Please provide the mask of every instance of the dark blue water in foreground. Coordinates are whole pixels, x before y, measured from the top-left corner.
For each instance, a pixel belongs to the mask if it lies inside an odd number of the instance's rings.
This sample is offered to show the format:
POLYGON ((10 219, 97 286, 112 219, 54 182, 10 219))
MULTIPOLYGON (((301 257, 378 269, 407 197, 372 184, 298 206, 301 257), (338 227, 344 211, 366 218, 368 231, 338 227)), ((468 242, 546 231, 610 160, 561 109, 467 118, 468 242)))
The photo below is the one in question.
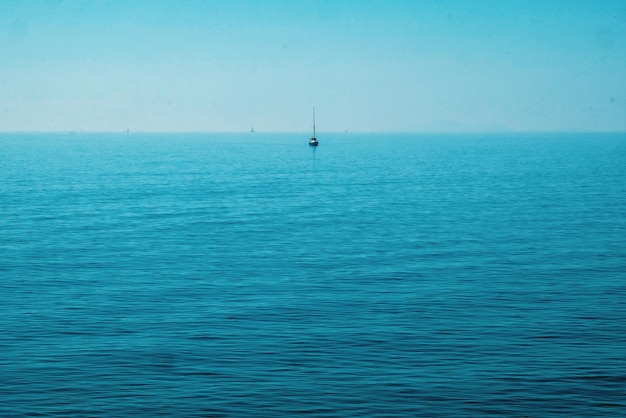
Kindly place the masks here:
POLYGON ((129 134, 0 134, 0 416, 289 416, 303 412, 315 416, 552 416, 617 416, 626 412, 626 135, 537 135, 461 136, 320 134, 318 149, 307 147, 307 135, 129 134))

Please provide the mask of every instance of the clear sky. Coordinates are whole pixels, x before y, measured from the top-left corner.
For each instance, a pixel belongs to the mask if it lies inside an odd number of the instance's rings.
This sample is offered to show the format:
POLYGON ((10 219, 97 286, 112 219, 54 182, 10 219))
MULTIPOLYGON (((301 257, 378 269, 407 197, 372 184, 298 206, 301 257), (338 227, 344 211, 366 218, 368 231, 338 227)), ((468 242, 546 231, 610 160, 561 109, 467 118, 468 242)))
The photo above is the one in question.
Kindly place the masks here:
POLYGON ((253 125, 257 131, 308 131, 311 125, 311 109, 315 105, 319 131, 626 131, 626 0, 495 0, 491 1, 399 0, 240 0, 0 0, 0 131, 185 131, 248 131, 253 125))

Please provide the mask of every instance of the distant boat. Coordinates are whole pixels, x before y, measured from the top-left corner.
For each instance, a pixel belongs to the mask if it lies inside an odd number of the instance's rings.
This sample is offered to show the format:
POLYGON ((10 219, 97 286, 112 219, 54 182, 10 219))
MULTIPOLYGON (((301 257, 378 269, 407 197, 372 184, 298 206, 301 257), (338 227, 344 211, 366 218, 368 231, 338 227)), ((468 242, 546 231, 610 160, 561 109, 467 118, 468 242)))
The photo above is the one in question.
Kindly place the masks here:
POLYGON ((255 131, 253 126, 250 131, 252 133, 256 132, 255 131))
POLYGON ((315 126, 315 108, 313 108, 313 135, 309 140, 309 145, 312 146, 318 146, 318 141, 316 137, 315 126))

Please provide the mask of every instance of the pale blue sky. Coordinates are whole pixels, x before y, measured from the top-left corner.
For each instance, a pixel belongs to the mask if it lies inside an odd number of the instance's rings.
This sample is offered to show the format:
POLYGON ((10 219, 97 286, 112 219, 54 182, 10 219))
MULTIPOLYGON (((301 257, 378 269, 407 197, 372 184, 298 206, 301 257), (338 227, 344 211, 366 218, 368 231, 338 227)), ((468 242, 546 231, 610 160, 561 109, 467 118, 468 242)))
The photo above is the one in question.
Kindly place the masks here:
POLYGON ((626 0, 586 0, 402 1, 334 0, 244 1, 230 0, 0 0, 0 131, 173 131, 248 131, 252 125, 259 131, 309 131, 312 106, 316 106, 319 131, 626 131, 626 0))

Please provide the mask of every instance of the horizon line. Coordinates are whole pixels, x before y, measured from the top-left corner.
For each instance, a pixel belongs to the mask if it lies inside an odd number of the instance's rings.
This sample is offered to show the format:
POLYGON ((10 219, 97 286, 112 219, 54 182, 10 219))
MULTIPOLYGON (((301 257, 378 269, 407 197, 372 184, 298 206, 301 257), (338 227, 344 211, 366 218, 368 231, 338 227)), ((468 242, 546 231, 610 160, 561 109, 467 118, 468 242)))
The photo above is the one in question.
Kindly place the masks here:
MULTIPOLYGON (((311 132, 305 131, 256 130, 253 132, 242 130, 163 130, 70 130, 0 130, 0 134, 127 134, 228 134, 248 134, 252 135, 259 134, 303 134, 307 135, 311 132)), ((453 130, 449 131, 441 130, 382 130, 362 131, 336 130, 322 131, 328 134, 415 134, 442 134, 446 135, 455 134, 527 134, 626 134, 626 129, 622 130, 511 130, 459 131, 453 130)))

